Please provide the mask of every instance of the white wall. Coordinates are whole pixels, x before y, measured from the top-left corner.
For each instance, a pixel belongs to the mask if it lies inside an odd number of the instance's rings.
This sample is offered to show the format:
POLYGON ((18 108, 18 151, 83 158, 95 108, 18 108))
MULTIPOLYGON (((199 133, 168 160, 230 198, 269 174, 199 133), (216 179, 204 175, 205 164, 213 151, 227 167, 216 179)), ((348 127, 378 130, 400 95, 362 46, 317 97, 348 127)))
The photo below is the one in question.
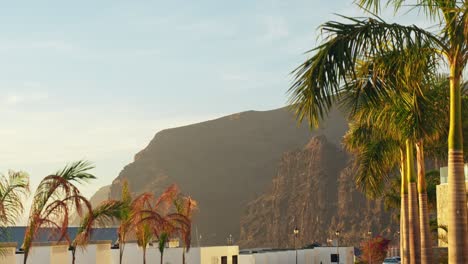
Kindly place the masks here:
MULTIPOLYGON (((213 257, 219 261, 215 264, 221 264, 221 256, 228 256, 228 264, 232 264, 232 255, 238 255, 238 246, 224 246, 222 247, 213 247, 191 248, 186 254, 186 264, 212 264, 213 257)), ((125 247, 123 260, 123 264, 135 264, 142 263, 142 249, 135 243, 127 243, 125 247)), ((165 248, 164 255, 163 264, 178 264, 182 263, 182 256, 183 248, 165 248)), ((147 263, 156 264, 160 264, 160 254, 156 245, 148 247, 147 252, 147 263)), ((119 250, 114 248, 111 252, 113 264, 119 264, 119 250)))
MULTIPOLYGON (((106 264, 112 264, 111 251, 111 241, 106 241, 104 242, 99 242, 91 243, 84 248, 78 248, 76 251, 76 256, 75 263, 78 264, 101 263, 106 264)), ((72 258, 71 251, 69 251, 69 261, 71 264, 72 258)))
POLYGON ((239 264, 256 264, 255 261, 255 257, 252 255, 239 255, 239 264))
POLYGON ((5 264, 16 264, 15 252, 16 248, 16 243, 0 243, 0 263, 5 264))
MULTIPOLYGON (((239 264, 296 264, 296 253, 293 249, 288 251, 276 251, 243 255, 240 255, 239 264)), ((337 247, 318 247, 313 249, 309 249, 297 250, 297 264, 331 264, 331 254, 337 254, 337 247)), ((354 263, 354 249, 351 247, 340 247, 338 251, 340 256, 340 264, 350 264, 354 263)))
MULTIPOLYGON (((55 243, 34 243, 30 250, 27 262, 27 264, 35 264, 39 263, 44 264, 60 264, 67 263, 71 258, 69 257, 68 244, 60 242, 59 244, 55 243)), ((16 264, 23 264, 24 254, 16 254, 16 264)))
MULTIPOLYGON (((33 246, 28 257, 28 264, 62 264, 71 263, 72 259, 71 251, 68 250, 68 245, 64 244, 59 246, 48 244, 50 245, 33 246)), ((232 255, 238 255, 238 246, 222 246, 220 247, 214 247, 192 248, 186 254, 186 264, 221 264, 221 256, 227 256, 228 264, 232 264, 232 255)), ((85 250, 77 249, 76 254, 76 264, 91 264, 95 263, 104 264, 119 264, 119 249, 110 249, 110 244, 97 243, 88 245, 85 250)), ((142 249, 135 243, 127 243, 125 246, 123 261, 124 264, 138 264, 143 263, 142 249)), ((183 248, 166 248, 164 251, 164 260, 163 264, 181 264, 183 248)), ((155 245, 147 248, 146 257, 147 263, 152 264, 160 264, 160 254, 158 249, 155 245)), ((16 261, 11 263, 22 264, 23 260, 24 254, 16 254, 16 261)), ((238 263, 243 263, 239 255, 238 263)), ((8 262, 0 261, 1 264, 8 262)))

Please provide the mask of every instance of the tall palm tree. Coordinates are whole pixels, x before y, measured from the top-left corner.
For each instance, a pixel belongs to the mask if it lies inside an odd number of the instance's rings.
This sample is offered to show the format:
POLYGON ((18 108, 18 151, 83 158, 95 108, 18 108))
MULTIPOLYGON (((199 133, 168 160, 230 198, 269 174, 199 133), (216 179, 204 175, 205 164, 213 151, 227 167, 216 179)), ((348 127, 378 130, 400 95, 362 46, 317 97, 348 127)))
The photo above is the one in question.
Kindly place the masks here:
POLYGON ((405 148, 399 139, 391 136, 379 127, 373 126, 361 120, 356 120, 351 123, 348 131, 345 135, 343 141, 345 148, 355 156, 354 161, 356 168, 355 180, 358 187, 371 197, 384 196, 385 205, 389 207, 396 204, 401 207, 400 218, 400 236, 401 234, 400 249, 401 255, 404 263, 408 263, 409 259, 409 241, 408 216, 409 212, 408 207, 408 189, 406 163, 407 158, 405 148), (383 192, 386 188, 389 177, 396 166, 399 166, 401 187, 399 195, 389 197, 388 191, 383 192))
MULTIPOLYGON (((405 69, 407 77, 404 82, 394 76, 405 75, 402 71, 404 60, 412 55, 409 49, 396 52, 390 51, 360 63, 341 95, 344 105, 351 109, 352 118, 376 126, 385 131, 385 137, 391 136, 405 146, 407 156, 401 155, 401 176, 406 170, 406 180, 402 182, 401 196, 402 202, 401 220, 402 248, 404 260, 409 247, 413 262, 419 262, 419 233, 421 237, 424 263, 431 262, 432 251, 427 210, 427 202, 418 207, 418 193, 421 200, 427 201, 424 173, 424 167, 423 142, 429 142, 437 139, 444 127, 440 125, 444 123, 446 110, 443 103, 446 99, 440 91, 446 91, 439 85, 443 82, 429 74, 434 65, 433 58, 429 52, 426 57, 420 57, 422 61, 427 61, 419 66, 405 69), (417 141, 417 158, 419 183, 417 187, 413 171, 413 141, 417 141), (384 86, 392 87, 392 91, 386 91, 386 99, 374 97, 372 92, 384 86), (409 90, 404 86, 417 82, 417 89, 409 90), (411 202, 408 206, 409 214, 406 220, 406 199, 411 202), (382 72, 386 74, 374 77, 375 72, 382 72), (405 223, 409 224, 409 230, 405 230, 405 223), (437 101, 442 101, 442 103, 433 103, 437 101), (407 234, 412 237, 406 239, 407 234), (409 242, 408 246, 403 245, 409 242), (421 92, 425 93, 424 97, 421 92)), ((363 171, 371 173, 371 178, 375 178, 375 172, 367 169, 363 171)))
POLYGON ((112 223, 120 217, 122 208, 124 207, 124 203, 122 201, 112 200, 107 200, 102 202, 85 215, 80 222, 75 239, 71 242, 72 259, 72 263, 74 264, 76 259, 76 251, 79 246, 84 249, 89 242, 92 236, 93 228, 97 226, 101 227, 112 223))
POLYGON ((90 163, 86 161, 80 161, 69 164, 55 174, 45 177, 38 186, 34 196, 24 237, 24 263, 26 264, 32 244, 38 233, 41 228, 51 228, 58 236, 58 241, 65 239, 69 240, 67 232, 69 220, 69 215, 71 210, 76 210, 78 215, 82 215, 84 208, 91 212, 91 206, 85 197, 82 196, 79 190, 74 184, 86 182, 97 177, 88 172, 95 167, 90 163))
MULTIPOLYGON (((428 46, 421 47, 420 43, 429 44, 432 51, 444 62, 448 64, 450 80, 450 121, 448 141, 449 176, 448 180, 449 190, 449 227, 451 231, 449 235, 449 263, 468 263, 468 231, 465 182, 463 164, 463 140, 461 108, 461 84, 462 74, 468 60, 468 24, 468 5, 466 1, 450 0, 416 0, 416 7, 433 19, 439 21, 440 32, 436 35, 413 25, 409 26, 388 23, 378 18, 361 19, 349 18, 347 22, 327 22, 321 27, 326 37, 323 43, 312 51, 316 53, 295 71, 296 78, 291 89, 291 101, 296 107, 296 113, 299 119, 308 118, 311 124, 316 125, 322 117, 326 115, 339 95, 341 84, 346 81, 347 76, 353 75, 357 60, 380 53, 390 43, 393 50, 404 49, 420 50, 428 46)), ((402 0, 357 0, 359 4, 365 8, 379 12, 382 2, 393 5, 396 11, 413 2, 402 0)), ((420 56, 407 57, 406 68, 420 63, 420 56)), ((385 88, 374 91, 375 96, 380 96, 385 88)))

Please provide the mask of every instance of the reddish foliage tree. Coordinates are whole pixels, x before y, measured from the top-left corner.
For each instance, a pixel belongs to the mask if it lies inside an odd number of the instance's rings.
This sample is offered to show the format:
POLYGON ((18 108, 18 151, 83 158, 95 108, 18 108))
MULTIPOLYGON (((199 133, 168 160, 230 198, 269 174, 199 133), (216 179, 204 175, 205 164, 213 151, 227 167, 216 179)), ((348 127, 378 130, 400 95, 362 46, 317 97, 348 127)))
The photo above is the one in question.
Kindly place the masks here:
POLYGON ((374 263, 382 263, 386 256, 390 240, 384 238, 380 236, 376 236, 376 237, 371 238, 362 242, 361 245, 361 249, 362 253, 361 256, 361 260, 362 262, 371 264, 374 263))

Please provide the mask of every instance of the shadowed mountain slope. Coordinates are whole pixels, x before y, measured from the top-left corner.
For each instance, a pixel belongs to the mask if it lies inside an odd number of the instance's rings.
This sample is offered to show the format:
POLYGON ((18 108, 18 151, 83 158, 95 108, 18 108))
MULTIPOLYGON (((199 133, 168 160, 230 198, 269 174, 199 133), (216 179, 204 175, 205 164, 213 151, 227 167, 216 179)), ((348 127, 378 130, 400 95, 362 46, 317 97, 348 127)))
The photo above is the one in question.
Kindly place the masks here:
POLYGON ((201 244, 225 243, 227 235, 232 234, 237 240, 240 230, 240 217, 248 203, 260 195, 272 181, 283 153, 303 147, 313 135, 327 135, 331 142, 338 146, 347 126, 344 117, 335 110, 319 129, 310 132, 307 126, 299 126, 289 111, 285 108, 268 111, 250 111, 231 115, 217 119, 187 126, 164 130, 158 133, 145 149, 135 155, 135 160, 124 168, 112 185, 110 194, 111 198, 118 198, 120 194, 122 179, 128 179, 132 192, 139 193, 145 191, 159 193, 171 183, 177 183, 184 192, 197 200, 200 206, 194 227, 202 237, 201 244))

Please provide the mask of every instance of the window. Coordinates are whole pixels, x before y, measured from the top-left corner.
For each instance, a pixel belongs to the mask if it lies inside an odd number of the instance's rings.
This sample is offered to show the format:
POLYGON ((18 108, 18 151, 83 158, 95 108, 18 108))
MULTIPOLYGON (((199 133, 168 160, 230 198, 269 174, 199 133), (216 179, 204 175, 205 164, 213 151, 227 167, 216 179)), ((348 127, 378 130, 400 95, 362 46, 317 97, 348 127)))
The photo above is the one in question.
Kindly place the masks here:
POLYGON ((227 256, 222 256, 221 259, 221 264, 227 264, 227 256))
POLYGON ((232 264, 238 264, 238 257, 239 256, 236 255, 232 256, 232 264))
POLYGON ((339 254, 331 254, 331 262, 334 263, 339 263, 339 254))

